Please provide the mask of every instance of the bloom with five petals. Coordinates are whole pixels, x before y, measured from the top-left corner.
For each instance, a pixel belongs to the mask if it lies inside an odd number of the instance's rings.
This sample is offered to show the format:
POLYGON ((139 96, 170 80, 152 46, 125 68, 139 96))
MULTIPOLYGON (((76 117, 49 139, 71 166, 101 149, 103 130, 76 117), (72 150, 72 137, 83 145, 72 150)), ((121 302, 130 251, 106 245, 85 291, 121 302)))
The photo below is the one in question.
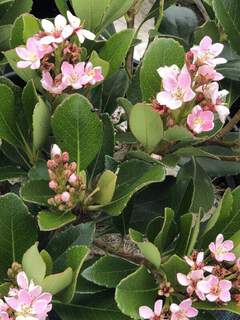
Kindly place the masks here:
POLYGON ((190 129, 197 134, 201 134, 199 133, 204 132, 211 131, 214 127, 214 116, 213 112, 209 111, 205 111, 198 105, 193 108, 191 113, 188 115, 187 119, 187 123, 190 129))
POLYGON ((191 299, 187 299, 185 300, 184 300, 178 305, 174 303, 170 305, 170 310, 172 314, 171 316, 171 320, 186 320, 190 318, 196 317, 198 314, 198 310, 192 307, 192 301, 191 299))
POLYGON ((225 240, 224 242, 224 238, 222 234, 219 234, 216 239, 215 242, 210 243, 209 248, 209 249, 214 257, 218 262, 222 262, 224 261, 231 262, 235 260, 236 258, 235 254, 231 252, 234 246, 233 241, 229 240, 225 240))
POLYGON ((158 300, 155 302, 154 309, 154 310, 147 306, 141 306, 139 309, 139 313, 140 317, 144 319, 155 320, 160 319, 160 317, 162 310, 163 302, 162 300, 158 300))
POLYGON ((17 62, 17 67, 20 68, 26 68, 30 66, 31 69, 39 69, 41 63, 41 59, 44 57, 45 53, 39 46, 39 42, 36 38, 32 37, 27 40, 26 47, 17 47, 16 50, 17 55, 22 59, 21 61, 17 62))

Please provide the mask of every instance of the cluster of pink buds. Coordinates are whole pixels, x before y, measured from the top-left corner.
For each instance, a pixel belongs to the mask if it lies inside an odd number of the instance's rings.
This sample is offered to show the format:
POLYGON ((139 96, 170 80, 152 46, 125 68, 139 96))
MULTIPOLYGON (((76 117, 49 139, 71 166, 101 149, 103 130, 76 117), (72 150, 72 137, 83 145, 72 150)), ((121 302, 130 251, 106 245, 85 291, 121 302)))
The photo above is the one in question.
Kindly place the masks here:
POLYGON ((219 64, 227 63, 224 58, 218 58, 224 47, 222 44, 218 43, 213 44, 211 37, 205 36, 198 46, 193 47, 186 53, 185 64, 181 70, 175 65, 162 67, 157 70, 162 80, 162 91, 158 93, 156 99, 153 104, 153 110, 159 113, 163 116, 166 115, 166 126, 170 126, 176 121, 176 113, 173 111, 182 107, 180 114, 182 116, 179 120, 179 113, 177 113, 177 121, 185 121, 192 132, 196 134, 203 132, 211 131, 214 127, 214 115, 217 114, 221 122, 224 123, 229 113, 229 109, 225 105, 225 99, 228 94, 227 90, 220 91, 218 81, 223 80, 223 75, 217 72, 214 68, 219 64))
POLYGON ((56 144, 52 146, 51 155, 51 159, 47 162, 49 177, 50 177, 49 188, 56 192, 56 195, 48 200, 49 205, 55 206, 61 211, 66 211, 73 208, 84 198, 86 187, 86 181, 84 181, 83 175, 77 173, 77 166, 76 162, 69 163, 69 154, 66 152, 62 152, 60 148, 56 144))
POLYGON ((84 29, 80 19, 72 15, 69 11, 67 12, 68 22, 64 16, 59 15, 55 18, 54 23, 44 18, 41 23, 43 31, 42 31, 28 39, 25 47, 16 47, 16 53, 21 59, 17 64, 17 68, 22 68, 41 69, 42 73, 42 77, 41 82, 44 89, 54 95, 58 95, 68 88, 79 89, 94 85, 99 82, 104 80, 102 73, 102 69, 100 66, 94 67, 91 62, 85 62, 81 61, 81 49, 80 45, 84 42, 85 38, 92 40, 95 40, 95 35, 88 30, 84 29), (78 37, 79 45, 71 42, 71 37, 75 35, 78 37))
POLYGON ((209 249, 212 254, 204 260, 204 252, 194 252, 191 257, 185 257, 186 261, 191 268, 191 270, 187 275, 180 273, 177 274, 178 282, 183 286, 187 287, 187 294, 191 297, 195 296, 195 298, 203 301, 207 300, 211 302, 215 302, 219 304, 230 302, 234 297, 240 293, 240 267, 239 269, 240 260, 236 258, 235 254, 231 251, 233 248, 233 242, 229 240, 224 241, 223 235, 219 234, 214 242, 209 245, 209 249))
POLYGON ((16 279, 17 283, 17 287, 11 288, 10 289, 7 297, 4 298, 4 300, 0 299, 0 319, 5 320, 23 320, 27 319, 44 320, 47 318, 49 312, 51 311, 52 307, 51 300, 52 302, 52 295, 46 292, 42 292, 42 288, 34 284, 31 279, 30 283, 25 273, 23 271, 18 274, 16 279))

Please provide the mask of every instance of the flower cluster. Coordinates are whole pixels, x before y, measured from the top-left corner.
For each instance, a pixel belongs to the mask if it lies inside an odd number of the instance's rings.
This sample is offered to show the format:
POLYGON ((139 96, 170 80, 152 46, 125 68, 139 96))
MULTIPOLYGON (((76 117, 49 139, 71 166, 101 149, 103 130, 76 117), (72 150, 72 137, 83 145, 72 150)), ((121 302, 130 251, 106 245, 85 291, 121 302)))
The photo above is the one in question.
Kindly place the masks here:
POLYGON ((231 250, 233 249, 233 242, 229 240, 224 241, 223 235, 219 234, 214 242, 209 245, 209 249, 212 254, 204 261, 204 252, 194 252, 192 257, 185 257, 185 259, 191 268, 191 271, 186 275, 179 273, 177 275, 178 282, 183 286, 187 286, 187 294, 191 297, 195 294, 196 298, 202 301, 207 300, 211 302, 226 303, 232 300, 231 291, 236 293, 240 288, 237 283, 240 274, 239 263, 234 254, 231 250), (212 265, 208 265, 206 261, 210 261, 212 265))
POLYGON ((18 68, 42 69, 42 77, 41 82, 44 89, 55 95, 61 94, 66 89, 70 87, 76 90, 92 85, 94 85, 104 79, 101 67, 94 67, 91 62, 85 62, 81 61, 81 47, 72 42, 70 38, 74 35, 77 35, 80 44, 84 42, 85 38, 92 40, 95 40, 95 35, 89 31, 83 28, 80 19, 74 16, 68 11, 67 14, 69 24, 64 16, 59 15, 55 18, 54 23, 44 18, 41 23, 43 31, 42 31, 28 39, 25 47, 16 47, 16 53, 21 59, 17 64, 18 68))
POLYGON ((227 89, 220 91, 218 81, 223 80, 223 75, 217 72, 215 68, 218 64, 226 63, 226 59, 217 57, 223 51, 223 45, 219 43, 213 44, 211 37, 205 36, 198 46, 193 47, 186 53, 185 64, 181 70, 175 65, 162 67, 157 70, 162 80, 162 91, 157 94, 156 100, 153 101, 153 110, 166 117, 167 121, 167 126, 171 126, 178 122, 184 121, 192 132, 196 134, 203 132, 211 131, 214 127, 214 116, 216 113, 223 124, 226 118, 229 113, 229 109, 225 106, 225 99, 228 93, 227 89), (180 113, 173 111, 182 108, 180 113))
MULTIPOLYGON (((177 273, 177 279, 180 284, 185 287, 187 295, 185 300, 184 300, 178 305, 174 303, 167 303, 163 306, 163 300, 157 300, 153 310, 147 306, 143 306, 139 308, 139 314, 141 318, 153 320, 188 320, 189 318, 196 317, 199 311, 191 306, 194 301, 205 301, 214 302, 218 304, 228 303, 233 299, 238 302, 240 302, 240 259, 236 259, 236 255, 232 252, 233 246, 233 242, 230 240, 224 240, 223 234, 219 234, 214 242, 210 243, 209 248, 211 254, 208 257, 204 258, 204 252, 200 252, 194 251, 190 258, 185 255, 185 260, 192 270, 187 274, 177 273)), ((170 294, 165 295, 162 289, 159 292, 159 296, 164 296, 167 302, 169 300, 170 294)), ((171 295, 174 295, 174 290, 171 290, 171 295)), ((169 283, 167 287, 171 287, 169 283)))
POLYGON ((47 318, 48 312, 50 312, 52 308, 52 304, 51 303, 52 299, 52 295, 50 293, 42 292, 42 288, 34 284, 31 279, 30 283, 25 273, 23 271, 18 273, 16 280, 17 280, 17 287, 11 288, 10 289, 7 297, 4 298, 4 300, 0 299, 0 319, 5 320, 23 320, 28 319, 43 320, 47 318))
POLYGON ((62 152, 60 148, 56 144, 52 146, 51 155, 51 159, 47 162, 49 177, 50 177, 49 188, 56 192, 56 195, 48 200, 48 203, 56 207, 61 211, 65 211, 75 207, 80 200, 80 199, 84 198, 86 187, 86 179, 84 179, 84 175, 81 171, 80 175, 76 172, 77 168, 76 162, 69 163, 69 154, 66 152, 62 152))

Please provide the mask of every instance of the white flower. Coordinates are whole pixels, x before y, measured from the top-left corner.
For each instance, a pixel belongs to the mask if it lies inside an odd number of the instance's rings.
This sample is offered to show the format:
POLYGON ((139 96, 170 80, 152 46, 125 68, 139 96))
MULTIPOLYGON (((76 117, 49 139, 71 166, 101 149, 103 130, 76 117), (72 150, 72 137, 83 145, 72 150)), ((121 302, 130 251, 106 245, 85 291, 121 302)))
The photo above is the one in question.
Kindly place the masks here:
POLYGON ((67 11, 67 14, 68 20, 71 26, 77 35, 80 42, 81 43, 83 43, 85 39, 86 38, 90 40, 94 40, 95 38, 95 34, 87 30, 82 28, 81 24, 81 20, 77 17, 73 15, 70 11, 67 11))

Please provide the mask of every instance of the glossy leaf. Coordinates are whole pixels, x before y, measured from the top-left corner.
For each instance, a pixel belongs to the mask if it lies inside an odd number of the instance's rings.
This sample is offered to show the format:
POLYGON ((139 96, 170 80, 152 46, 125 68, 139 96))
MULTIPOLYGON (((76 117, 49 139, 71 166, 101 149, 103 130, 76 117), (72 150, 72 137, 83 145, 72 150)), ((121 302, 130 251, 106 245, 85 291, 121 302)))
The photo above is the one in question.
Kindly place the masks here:
POLYGON ((50 211, 41 211, 38 215, 38 225, 40 230, 43 231, 50 231, 58 229, 70 223, 75 221, 77 219, 76 215, 75 215, 70 212, 62 213, 64 212, 50 211))
POLYGON ((52 197, 55 193, 48 187, 49 182, 45 180, 31 180, 33 181, 29 181, 21 187, 20 192, 21 196, 25 201, 37 204, 44 205, 48 205, 48 199, 52 197))

